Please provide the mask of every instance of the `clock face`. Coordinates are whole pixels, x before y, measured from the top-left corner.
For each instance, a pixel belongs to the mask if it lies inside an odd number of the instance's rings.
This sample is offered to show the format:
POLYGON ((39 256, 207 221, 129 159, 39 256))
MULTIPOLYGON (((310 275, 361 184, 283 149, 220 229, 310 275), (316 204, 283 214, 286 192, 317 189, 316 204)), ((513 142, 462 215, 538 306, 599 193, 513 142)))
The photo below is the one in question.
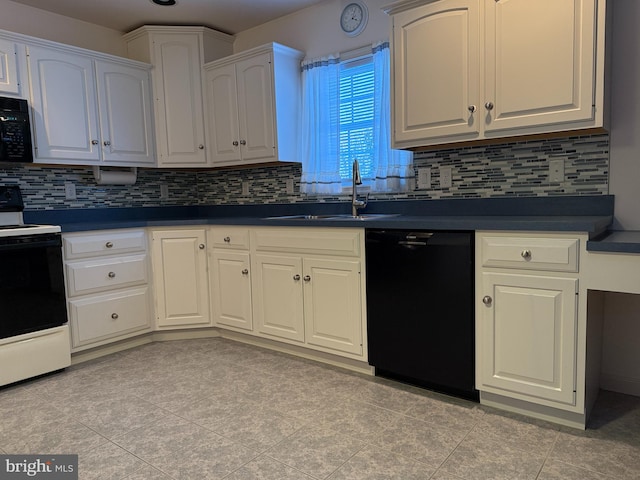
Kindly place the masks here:
POLYGON ((340 22, 342 30, 348 35, 354 36, 360 33, 366 25, 367 17, 367 13, 365 7, 358 3, 349 3, 344 9, 341 16, 340 22))

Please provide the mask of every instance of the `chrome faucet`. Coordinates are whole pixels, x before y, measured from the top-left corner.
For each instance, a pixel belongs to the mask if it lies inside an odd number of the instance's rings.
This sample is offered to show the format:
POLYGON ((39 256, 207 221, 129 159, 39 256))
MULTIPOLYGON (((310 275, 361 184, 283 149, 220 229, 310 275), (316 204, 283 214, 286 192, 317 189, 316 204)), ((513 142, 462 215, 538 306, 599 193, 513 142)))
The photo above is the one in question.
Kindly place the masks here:
POLYGON ((354 159, 352 170, 352 198, 351 202, 352 208, 352 217, 358 217, 358 209, 366 207, 368 200, 368 192, 366 195, 364 200, 358 200, 357 195, 357 185, 361 185, 362 181, 359 169, 359 165, 357 159, 354 159))

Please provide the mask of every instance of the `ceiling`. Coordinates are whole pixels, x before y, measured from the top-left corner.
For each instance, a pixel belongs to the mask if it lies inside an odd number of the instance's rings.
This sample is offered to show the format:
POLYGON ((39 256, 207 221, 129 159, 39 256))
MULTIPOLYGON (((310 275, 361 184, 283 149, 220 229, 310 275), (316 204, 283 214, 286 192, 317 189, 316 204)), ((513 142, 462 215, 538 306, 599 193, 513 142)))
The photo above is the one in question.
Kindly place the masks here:
POLYGON ((158 6, 147 0, 10 0, 16 3, 30 6, 117 30, 123 32, 128 32, 143 24, 166 25, 204 25, 229 34, 235 34, 274 19, 327 0, 178 0, 175 6, 158 6))

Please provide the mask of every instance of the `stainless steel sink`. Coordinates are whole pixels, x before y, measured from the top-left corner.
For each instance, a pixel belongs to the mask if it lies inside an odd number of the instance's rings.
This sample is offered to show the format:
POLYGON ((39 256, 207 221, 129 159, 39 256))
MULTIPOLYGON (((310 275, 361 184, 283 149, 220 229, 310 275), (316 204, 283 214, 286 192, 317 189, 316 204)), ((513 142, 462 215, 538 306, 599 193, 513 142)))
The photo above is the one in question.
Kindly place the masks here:
POLYGON ((361 220, 359 221, 380 219, 398 216, 400 214, 361 214, 353 217, 351 214, 307 214, 289 215, 266 217, 267 220, 361 220))

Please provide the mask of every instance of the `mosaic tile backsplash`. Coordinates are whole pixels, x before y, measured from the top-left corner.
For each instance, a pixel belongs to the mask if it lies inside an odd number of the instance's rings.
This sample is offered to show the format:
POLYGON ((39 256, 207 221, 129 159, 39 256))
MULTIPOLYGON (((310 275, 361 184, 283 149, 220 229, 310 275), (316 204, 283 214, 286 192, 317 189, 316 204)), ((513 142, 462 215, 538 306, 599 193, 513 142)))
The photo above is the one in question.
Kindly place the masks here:
MULTIPOLYGON (((308 196, 299 194, 300 164, 288 164, 231 170, 177 171, 154 169, 139 169, 137 183, 131 186, 96 185, 91 167, 64 167, 4 164, 0 169, 0 184, 20 184, 27 210, 89 208, 206 205, 347 201, 348 195, 326 197, 308 196), (65 200, 65 183, 75 183, 77 199, 65 200), (294 193, 287 193, 287 179, 294 180, 294 193), (242 182, 249 182, 249 195, 242 195, 242 182), (168 197, 161 198, 161 185, 167 185, 168 197)), ((414 158, 415 169, 426 167, 431 168, 432 186, 428 189, 417 189, 399 194, 371 194, 372 200, 508 197, 523 196, 597 195, 608 194, 609 152, 609 135, 602 134, 566 138, 516 142, 484 146, 474 146, 417 153, 414 158), (551 183, 548 177, 549 161, 564 159, 565 181, 551 183), (452 167, 452 188, 439 188, 439 169, 444 166, 452 167)))

